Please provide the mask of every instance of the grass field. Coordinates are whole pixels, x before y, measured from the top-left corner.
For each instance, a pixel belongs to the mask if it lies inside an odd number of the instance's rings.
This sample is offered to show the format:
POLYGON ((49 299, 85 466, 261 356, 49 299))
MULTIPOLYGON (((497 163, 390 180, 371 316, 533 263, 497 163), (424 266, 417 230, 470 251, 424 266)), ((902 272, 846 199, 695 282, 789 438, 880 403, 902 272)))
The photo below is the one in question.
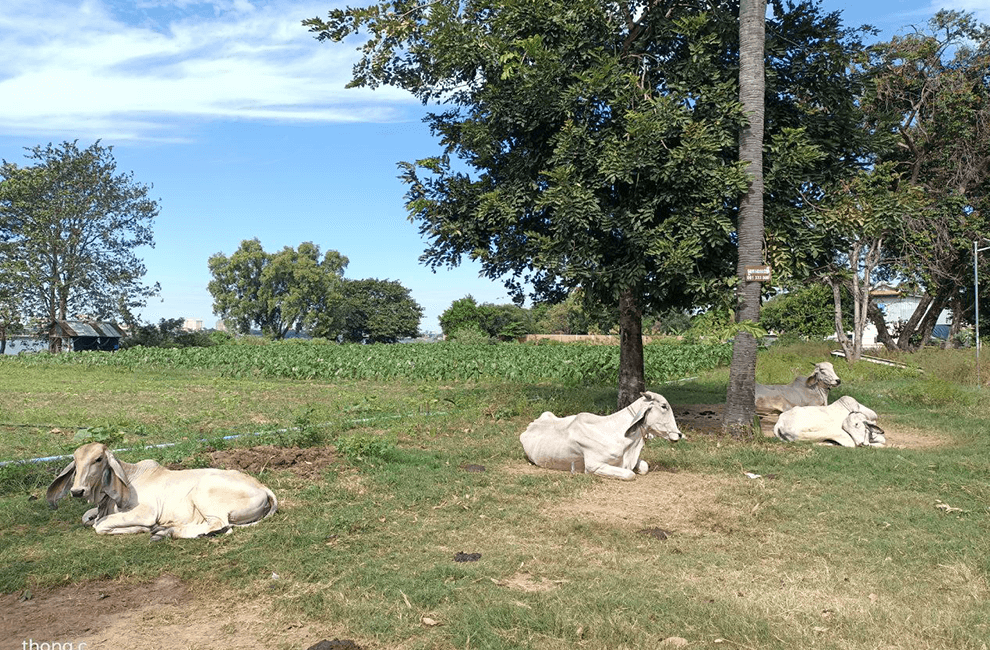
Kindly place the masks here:
MULTIPOLYGON (((319 376, 304 378, 282 359, 263 372, 260 358, 234 372, 169 356, 140 362, 0 359, 0 461, 71 453, 80 439, 107 439, 118 448, 177 442, 166 448, 120 453, 126 461, 149 457, 187 467, 236 462, 257 445, 311 446, 309 459, 251 471, 280 497, 280 511, 267 521, 217 538, 151 543, 146 535, 101 537, 79 523, 88 504, 69 499, 53 512, 43 500, 46 485, 65 462, 0 466, 0 650, 30 638, 91 643, 92 648, 146 647, 147 638, 171 638, 170 647, 242 647, 305 648, 323 638, 349 638, 362 648, 664 648, 686 639, 689 648, 985 649, 990 639, 990 431, 987 389, 975 388, 971 351, 929 351, 902 358, 909 370, 836 360, 841 389, 879 412, 890 446, 882 449, 848 449, 729 438, 680 424, 689 438, 676 445, 652 441, 643 452, 654 471, 629 483, 536 469, 523 458, 517 435, 541 412, 611 411, 615 388, 589 372, 552 377, 554 351, 540 346, 490 346, 474 350, 477 372, 465 376, 419 377, 409 368, 429 365, 417 359, 386 376, 319 376), (147 589, 166 578, 175 602, 147 589), (499 378, 499 364, 519 364, 511 379, 499 378), (481 553, 477 561, 455 562, 457 553, 481 553), (58 604, 51 620, 31 613, 58 604), (198 626, 202 641, 182 640, 198 626), (92 603, 69 596, 93 593, 92 603), (544 377, 526 375, 541 366, 544 377)), ((678 406, 723 403, 728 372, 719 353, 704 349, 678 373, 664 373, 662 355, 648 361, 649 386, 678 406)), ((827 356, 826 347, 806 345, 761 352, 759 381, 785 382, 827 356)), ((368 366, 379 351, 358 348, 368 366)), ((427 354, 440 355, 454 346, 434 346, 427 354)))

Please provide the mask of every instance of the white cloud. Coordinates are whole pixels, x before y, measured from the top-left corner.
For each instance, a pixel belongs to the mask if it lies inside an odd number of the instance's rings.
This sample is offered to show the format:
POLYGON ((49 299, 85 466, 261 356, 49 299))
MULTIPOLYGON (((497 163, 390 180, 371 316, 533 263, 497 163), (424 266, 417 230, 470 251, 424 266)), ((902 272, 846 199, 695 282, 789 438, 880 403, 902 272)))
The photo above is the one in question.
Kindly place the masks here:
POLYGON ((929 15, 933 15, 942 9, 970 12, 973 13, 977 21, 990 24, 990 0, 930 0, 930 5, 927 11, 929 15))
POLYGON ((326 14, 331 0, 302 3, 289 0, 219 0, 212 2, 153 0, 112 5, 100 0, 8 0, 0 22, 0 94, 0 134, 54 133, 122 139, 165 139, 181 137, 181 125, 189 120, 227 118, 290 121, 354 122, 400 120, 404 109, 416 104, 408 94, 388 87, 377 90, 345 89, 356 54, 353 45, 318 43, 301 24, 302 19, 326 14))

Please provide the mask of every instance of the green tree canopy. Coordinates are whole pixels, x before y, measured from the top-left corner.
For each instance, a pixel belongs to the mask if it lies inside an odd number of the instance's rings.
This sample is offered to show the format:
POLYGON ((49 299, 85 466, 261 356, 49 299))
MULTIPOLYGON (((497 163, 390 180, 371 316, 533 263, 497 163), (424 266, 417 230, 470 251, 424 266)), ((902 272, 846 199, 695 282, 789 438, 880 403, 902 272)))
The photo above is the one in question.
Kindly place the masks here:
MULTIPOLYGON (((833 312, 833 296, 830 288, 820 284, 814 284, 783 294, 779 294, 762 305, 759 324, 765 329, 779 334, 803 336, 813 339, 822 339, 835 332, 833 312)), ((845 322, 852 322, 851 300, 847 294, 842 304, 846 307, 843 314, 845 322)))
MULTIPOLYGON (((879 159, 893 166, 900 173, 889 192, 903 195, 914 187, 924 198, 928 209, 906 212, 890 226, 880 273, 891 279, 907 282, 923 289, 927 294, 897 340, 897 348, 910 349, 913 341, 927 341, 936 316, 946 307, 953 307, 958 315, 972 311, 972 241, 987 237, 990 202, 990 50, 990 26, 977 23, 969 13, 941 10, 924 27, 869 48, 866 68, 872 75, 872 83, 863 99, 871 128, 886 139, 887 148, 881 149, 879 159)), ((886 329, 881 317, 877 325, 881 331, 886 329)))
POLYGON ((462 298, 454 301, 438 318, 444 336, 448 338, 459 330, 466 327, 475 328, 481 331, 479 308, 475 299, 470 294, 462 298))
MULTIPOLYGON (((387 343, 397 343, 400 339, 418 336, 423 309, 411 296, 409 290, 396 281, 374 279, 344 280, 342 302, 334 308, 336 315, 333 320, 340 328, 339 334, 346 342, 387 343)), ((319 335, 336 339, 337 333, 324 330, 319 335)))
MULTIPOLYGON (((368 34, 351 85, 396 85, 427 102, 443 102, 450 108, 430 115, 429 122, 443 149, 440 155, 401 165, 408 186, 407 209, 431 244, 421 259, 430 266, 457 265, 464 255, 479 262, 488 277, 502 278, 517 299, 530 287, 533 299, 558 301, 579 285, 590 301, 618 310, 622 335, 619 405, 635 400, 643 385, 641 326, 643 312, 721 301, 731 281, 736 254, 735 215, 747 181, 738 161, 737 134, 744 120, 738 101, 738 4, 705 2, 603 3, 597 0, 455 0, 419 4, 408 0, 388 0, 368 7, 331 11, 328 18, 304 21, 320 38, 340 41, 357 32, 368 34)), ((794 192, 838 150, 848 151, 856 139, 846 136, 846 109, 854 103, 836 93, 810 101, 811 90, 847 88, 843 70, 852 45, 834 17, 821 15, 813 3, 775 5, 774 44, 767 56, 777 69, 768 110, 769 168, 767 188, 778 201, 793 201, 794 192), (828 55, 807 56, 810 42, 828 55)))
POLYGON ((229 257, 219 253, 210 257, 208 264, 213 280, 207 285, 214 300, 214 313, 230 323, 240 333, 249 333, 255 326, 266 335, 281 340, 290 330, 301 331, 315 323, 315 319, 342 299, 343 271, 348 262, 347 258, 332 249, 320 258, 320 247, 310 242, 304 242, 296 249, 287 246, 277 253, 265 253, 258 239, 243 240, 237 251, 229 257))
POLYGON ((35 164, 23 167, 4 160, 0 172, 0 272, 16 277, 23 314, 52 321, 82 314, 95 318, 129 317, 131 311, 146 304, 146 299, 158 293, 159 285, 147 286, 142 281, 147 269, 135 253, 139 247, 154 246, 152 224, 160 209, 156 201, 148 198, 149 187, 135 181, 132 174, 117 174, 111 147, 104 147, 98 142, 81 150, 74 141, 28 148, 27 158, 35 164))

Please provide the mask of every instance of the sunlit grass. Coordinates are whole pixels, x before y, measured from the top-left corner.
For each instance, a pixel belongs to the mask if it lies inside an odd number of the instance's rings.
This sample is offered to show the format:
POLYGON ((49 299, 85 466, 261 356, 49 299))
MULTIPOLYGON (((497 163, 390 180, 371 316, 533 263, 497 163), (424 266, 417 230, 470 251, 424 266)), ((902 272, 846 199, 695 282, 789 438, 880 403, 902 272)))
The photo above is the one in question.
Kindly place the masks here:
MULTIPOLYGON (((980 649, 990 635, 990 466, 990 439, 981 389, 954 380, 966 359, 927 354, 909 359, 924 372, 834 361, 843 382, 838 394, 851 394, 881 413, 892 432, 905 425, 923 431, 933 444, 922 448, 846 449, 697 434, 676 446, 653 440, 643 454, 655 471, 630 483, 535 469, 523 459, 517 436, 541 412, 611 411, 616 400, 614 387, 477 379, 437 382, 410 379, 320 381, 223 377, 206 370, 20 367, 0 376, 2 458, 68 451, 77 426, 116 425, 137 442, 184 442, 184 446, 123 454, 193 464, 203 461, 207 439, 229 432, 318 429, 328 444, 347 436, 352 449, 317 478, 303 478, 285 470, 265 472, 259 477, 278 494, 283 506, 272 519, 218 538, 150 543, 145 535, 102 537, 78 523, 87 504, 69 499, 51 512, 42 495, 59 463, 0 470, 0 591, 40 590, 90 579, 145 580, 169 572, 193 584, 274 602, 272 616, 287 621, 331 621, 365 647, 442 648, 657 648, 669 636, 685 637, 693 647, 980 649), (670 531, 664 541, 639 532, 650 526, 670 531), (477 562, 454 562, 457 552, 482 554, 477 562), (442 624, 428 629, 420 622, 425 615, 442 624), (483 473, 463 470, 467 463, 485 466, 483 473)), ((727 368, 696 372, 692 381, 649 385, 680 405, 723 402, 727 368)), ((760 380, 781 381, 828 357, 820 345, 761 352, 758 369, 760 380)), ((228 445, 254 444, 253 439, 237 439, 228 445)))

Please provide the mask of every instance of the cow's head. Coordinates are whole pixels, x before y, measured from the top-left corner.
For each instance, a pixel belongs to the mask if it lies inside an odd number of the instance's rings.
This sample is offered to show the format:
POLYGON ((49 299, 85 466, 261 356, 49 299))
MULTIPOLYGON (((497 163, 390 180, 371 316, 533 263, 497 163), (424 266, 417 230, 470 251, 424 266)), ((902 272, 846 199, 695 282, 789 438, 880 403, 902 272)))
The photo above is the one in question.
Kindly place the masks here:
POLYGON ((826 388, 832 388, 841 384, 841 380, 837 375, 831 362, 822 362, 814 365, 813 373, 809 376, 807 382, 809 386, 821 385, 826 388))
POLYGON ((103 443, 89 443, 78 448, 73 455, 74 460, 64 468, 48 488, 46 498, 52 508, 56 508, 58 501, 69 493, 74 497, 87 499, 91 503, 103 506, 106 497, 120 505, 129 499, 130 487, 123 467, 110 450, 103 443))
POLYGON ((850 412, 843 421, 842 428, 845 432, 851 436, 856 446, 884 446, 886 442, 884 432, 878 425, 871 421, 867 415, 861 412, 850 412))
POLYGON ((662 395, 648 391, 641 394, 641 399, 636 402, 638 408, 637 415, 627 431, 627 436, 637 430, 642 431, 643 438, 650 439, 661 435, 670 441, 675 442, 681 440, 684 436, 677 426, 672 410, 668 402, 662 395))

